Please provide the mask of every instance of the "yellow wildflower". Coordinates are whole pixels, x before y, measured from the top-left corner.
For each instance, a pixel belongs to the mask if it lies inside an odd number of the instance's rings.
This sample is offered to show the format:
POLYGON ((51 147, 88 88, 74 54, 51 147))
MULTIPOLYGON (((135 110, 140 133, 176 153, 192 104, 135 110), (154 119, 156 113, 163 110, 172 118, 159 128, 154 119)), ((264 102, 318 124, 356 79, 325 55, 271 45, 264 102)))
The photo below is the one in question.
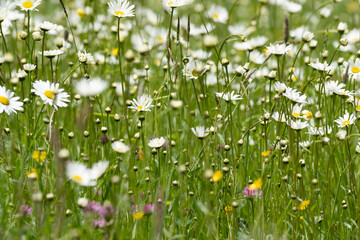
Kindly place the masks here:
POLYGON ((249 186, 249 190, 256 190, 261 188, 262 184, 263 183, 261 178, 260 178, 256 180, 255 181, 255 182, 249 186))
POLYGON ((217 182, 221 180, 223 176, 222 171, 216 171, 212 176, 212 180, 213 182, 217 182))

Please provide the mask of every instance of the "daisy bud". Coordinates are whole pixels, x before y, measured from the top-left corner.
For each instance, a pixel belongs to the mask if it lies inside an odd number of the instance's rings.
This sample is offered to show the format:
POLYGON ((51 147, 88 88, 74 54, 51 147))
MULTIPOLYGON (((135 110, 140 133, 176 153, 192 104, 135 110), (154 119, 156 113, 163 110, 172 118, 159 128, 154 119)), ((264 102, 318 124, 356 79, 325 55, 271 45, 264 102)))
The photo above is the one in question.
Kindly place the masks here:
POLYGON ((107 132, 107 128, 105 127, 101 127, 101 131, 102 133, 106 133, 107 132))
POLYGON ((207 179, 211 179, 213 175, 213 171, 210 169, 209 169, 205 171, 204 174, 205 178, 207 179))
POLYGON ((311 49, 315 49, 317 47, 317 43, 319 43, 315 40, 311 40, 309 44, 309 46, 311 49))
POLYGON ((229 64, 229 63, 228 59, 225 58, 221 60, 221 64, 224 66, 230 65, 229 64))
POLYGON ((241 66, 238 66, 235 71, 236 76, 240 77, 244 75, 246 73, 246 69, 241 66))
POLYGON ((145 54, 149 53, 149 48, 147 44, 145 43, 143 44, 142 44, 139 50, 140 55, 147 55, 145 54))
POLYGON ((340 44, 345 47, 346 46, 348 45, 348 40, 345 38, 341 38, 340 40, 340 44))
POLYGON ((347 29, 347 23, 342 22, 341 21, 338 25, 337 29, 340 34, 344 33, 347 29))
POLYGON ((140 133, 138 132, 134 134, 134 138, 137 139, 140 137, 140 133))
POLYGON ((268 74, 268 78, 271 80, 275 79, 277 75, 277 72, 273 70, 268 74))
POLYGON ((176 186, 180 183, 178 181, 174 180, 173 182, 172 180, 172 185, 175 186, 176 186))
POLYGON ((46 194, 45 198, 48 200, 53 200, 55 196, 53 193, 49 193, 47 194, 46 194))
POLYGON ((310 42, 314 37, 314 33, 307 31, 303 34, 302 39, 304 42, 310 42))
POLYGON ((61 38, 57 38, 56 43, 56 45, 59 49, 63 47, 63 39, 61 38))
POLYGON ((28 36, 28 34, 24 31, 23 30, 20 34, 20 38, 23 40, 26 40, 28 36))
POLYGON ((336 135, 336 137, 340 140, 344 140, 346 136, 347 132, 344 130, 339 130, 336 135))
POLYGON ((183 102, 180 100, 171 100, 170 102, 170 106, 175 109, 178 109, 182 107, 183 106, 183 102))
POLYGON ((330 140, 328 137, 323 137, 322 140, 322 144, 326 145, 329 144, 330 140))
POLYGON ((154 157, 157 153, 157 151, 154 147, 151 152, 153 156, 154 154, 154 157))
POLYGON ((86 207, 87 206, 89 201, 87 200, 89 199, 82 197, 84 198, 80 198, 77 200, 77 204, 82 208, 86 207))
POLYGON ((240 146, 242 146, 244 143, 245 142, 241 139, 236 143, 240 146))
POLYGON ((288 157, 284 157, 282 160, 282 161, 284 164, 288 164, 289 162, 289 158, 288 157))
POLYGON ((269 120, 271 116, 270 117, 270 113, 265 113, 263 117, 264 117, 265 120, 269 120))
POLYGON ((344 60, 344 58, 340 57, 337 61, 338 64, 341 65, 343 64, 344 60))
POLYGON ((184 165, 180 165, 178 169, 178 172, 181 173, 185 173, 186 171, 186 166, 184 165))
POLYGON ((212 35, 206 35, 204 38, 204 43, 205 47, 210 48, 211 48, 217 45, 218 44, 218 40, 216 36, 212 35))
POLYGON ((328 50, 325 50, 322 52, 322 56, 324 59, 327 58, 329 53, 328 50))
POLYGON ((317 111, 315 114, 315 118, 317 119, 321 119, 322 117, 322 115, 320 111, 317 111))
POLYGON ((70 139, 74 138, 74 132, 70 132, 68 135, 69 140, 70 139))
POLYGON ((117 114, 114 115, 114 120, 118 122, 119 120, 120 122, 120 116, 117 114))
POLYGON ((299 162, 302 167, 306 166, 305 165, 305 160, 304 159, 300 159, 299 162))
POLYGON ((312 179, 311 184, 316 185, 318 184, 318 180, 316 179, 312 179))
POLYGON ((229 159, 225 158, 223 161, 223 162, 225 165, 229 164, 230 160, 229 162, 229 159))
POLYGON ((58 156, 59 158, 64 160, 69 158, 70 156, 70 151, 66 149, 62 149, 58 152, 58 156))
POLYGON ((33 40, 36 41, 40 41, 42 38, 41 33, 37 31, 36 31, 32 33, 33 40))
POLYGON ((146 166, 148 167, 146 167, 143 169, 147 172, 150 172, 151 168, 150 170, 150 167, 146 166))
POLYGON ((88 137, 89 136, 89 132, 88 131, 84 131, 83 135, 85 136, 83 137, 88 137))
POLYGON ((225 173, 229 172, 230 169, 228 167, 224 167, 223 166, 222 171, 225 173))
POLYGON ((69 216, 70 214, 71 216, 72 212, 70 209, 67 209, 65 213, 65 214, 69 216))
POLYGON ((43 194, 40 192, 35 192, 37 193, 33 193, 32 196, 32 201, 36 202, 40 202, 42 200, 43 194))
POLYGON ((191 196, 195 195, 193 194, 195 193, 190 191, 189 194, 191 196))
POLYGON ((107 107, 105 110, 106 113, 109 113, 113 110, 109 107, 107 107))
POLYGON ((124 56, 126 60, 126 61, 130 62, 134 61, 135 57, 134 52, 130 49, 128 50, 127 50, 124 56))

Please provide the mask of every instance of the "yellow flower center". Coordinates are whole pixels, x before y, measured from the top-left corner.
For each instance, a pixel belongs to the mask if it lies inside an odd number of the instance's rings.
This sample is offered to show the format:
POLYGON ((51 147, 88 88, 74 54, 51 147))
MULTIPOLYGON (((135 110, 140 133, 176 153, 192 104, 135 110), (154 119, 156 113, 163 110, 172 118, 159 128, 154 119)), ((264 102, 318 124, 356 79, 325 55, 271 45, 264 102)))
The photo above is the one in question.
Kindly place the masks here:
POLYGON ((356 106, 356 110, 359 111, 360 111, 360 106, 356 106))
POLYGON ((0 96, 0 103, 4 105, 9 105, 9 99, 3 96, 0 96))
POLYGON ((116 16, 120 16, 118 15, 123 16, 125 13, 122 11, 116 11, 115 14, 116 16))
POLYGON ((342 125, 345 126, 349 125, 351 123, 349 122, 351 121, 347 120, 343 122, 342 125))
POLYGON ((75 175, 72 177, 73 181, 78 182, 82 182, 83 180, 79 175, 75 175))
POLYGON ((192 75, 196 77, 198 77, 198 75, 195 69, 192 71, 192 75))
POLYGON ((214 13, 213 16, 214 18, 218 19, 219 17, 220 16, 216 13, 214 13))
POLYGON ((46 90, 44 93, 44 95, 50 99, 53 99, 54 97, 54 92, 50 90, 46 90))
POLYGON ((173 1, 169 1, 171 2, 168 2, 168 6, 172 6, 173 5, 173 1))
POLYGON ((143 110, 145 108, 141 105, 140 105, 136 108, 139 110, 143 110))
POLYGON ((22 2, 24 3, 22 4, 24 8, 28 9, 33 7, 33 3, 30 1, 24 1, 26 2, 22 2))
POLYGON ((312 119, 313 117, 312 111, 311 113, 310 111, 303 114, 305 115, 307 119, 312 119))
POLYGON ((360 72, 360 68, 358 67, 352 67, 351 70, 353 73, 359 73, 360 72))
POLYGON ((120 152, 124 151, 124 148, 120 147, 116 149, 116 150, 120 152))
POLYGON ((300 117, 300 114, 295 112, 291 114, 293 115, 293 116, 297 118, 300 117))
POLYGON ((159 36, 158 39, 158 41, 163 41, 163 37, 159 36))

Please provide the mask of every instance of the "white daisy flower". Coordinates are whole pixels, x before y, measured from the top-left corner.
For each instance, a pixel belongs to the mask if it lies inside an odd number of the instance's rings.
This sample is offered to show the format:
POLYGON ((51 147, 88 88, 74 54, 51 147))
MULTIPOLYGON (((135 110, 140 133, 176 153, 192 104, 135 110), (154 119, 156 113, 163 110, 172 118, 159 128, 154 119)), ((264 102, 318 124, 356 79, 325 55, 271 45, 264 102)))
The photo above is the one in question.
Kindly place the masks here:
POLYGON ((300 118, 301 117, 302 105, 296 104, 295 104, 292 109, 292 116, 296 118, 300 118))
POLYGON ((350 115, 347 111, 343 117, 338 117, 340 118, 334 121, 334 122, 338 124, 338 127, 342 128, 354 124, 355 120, 356 120, 356 116, 353 114, 350 115))
POLYGON ((256 50, 251 52, 250 51, 249 60, 252 62, 256 64, 260 64, 259 65, 263 64, 266 59, 265 55, 256 50))
POLYGON ((279 112, 274 112, 272 115, 272 117, 275 121, 280 122, 286 122, 285 114, 282 113, 281 115, 279 112))
POLYGON ((208 129, 210 128, 206 128, 203 126, 198 126, 194 129, 195 128, 191 128, 192 132, 200 139, 202 139, 209 135, 210 130, 208 129))
POLYGON ((77 162, 71 162, 66 165, 66 174, 68 178, 82 186, 95 186, 96 184, 96 180, 103 175, 107 168, 108 168, 109 162, 107 161, 100 161, 100 162, 93 164, 92 168, 87 168, 83 163, 77 162))
POLYGON ((300 142, 299 144, 302 148, 306 148, 307 149, 308 147, 309 149, 312 143, 312 141, 302 141, 304 142, 300 142))
POLYGON ((111 146, 113 150, 119 153, 125 153, 130 150, 129 146, 128 146, 122 142, 120 141, 116 141, 112 143, 111 146))
POLYGON ((28 11, 33 11, 33 10, 37 11, 39 10, 35 8, 41 4, 41 0, 17 0, 15 4, 21 8, 21 10, 28 11))
POLYGON ((183 6, 188 4, 192 1, 186 0, 163 0, 162 2, 163 6, 167 9, 171 8, 175 8, 183 6))
POLYGON ((316 84, 315 87, 315 88, 318 92, 322 91, 325 91, 325 95, 328 96, 332 96, 334 93, 343 91, 343 89, 346 85, 342 83, 338 83, 337 81, 331 80, 332 81, 325 82, 324 90, 322 88, 320 84, 316 84))
POLYGON ((82 52, 78 52, 78 58, 80 62, 88 65, 95 64, 95 60, 92 54, 91 53, 87 53, 86 51, 82 52))
POLYGON ((310 135, 320 136, 324 136, 326 132, 329 134, 332 132, 332 128, 330 126, 324 127, 325 126, 315 127, 311 126, 307 129, 310 131, 306 133, 310 135))
POLYGON ((52 106, 57 110, 59 106, 60 107, 67 107, 67 103, 65 103, 71 101, 67 98, 71 96, 65 92, 64 93, 64 89, 59 89, 59 83, 50 83, 50 81, 42 81, 38 80, 33 83, 33 88, 35 89, 31 90, 44 101, 44 104, 48 104, 52 106))
POLYGON ((4 87, 0 86, 0 113, 2 113, 4 112, 9 115, 12 113, 16 113, 16 111, 21 111, 23 110, 22 105, 23 107, 23 103, 19 101, 19 97, 14 97, 14 92, 12 92, 4 87))
POLYGON ((275 91, 279 93, 282 93, 286 92, 287 88, 286 84, 282 83, 277 81, 277 83, 276 81, 273 87, 275 91))
POLYGON ((287 97, 289 99, 294 102, 299 103, 301 104, 306 103, 306 99, 307 97, 306 95, 302 95, 296 90, 289 87, 288 86, 285 93, 283 93, 283 96, 287 97))
POLYGON ((341 129, 336 133, 336 137, 340 140, 344 140, 347 134, 347 131, 341 129))
POLYGON ((76 92, 82 96, 86 97, 91 96, 95 96, 101 93, 108 87, 108 83, 100 78, 93 78, 89 80, 84 78, 84 79, 81 80, 75 83, 75 86, 76 92))
POLYGON ((290 119, 290 123, 287 125, 290 125, 291 128, 295 130, 301 130, 307 127, 308 127, 308 123, 306 122, 304 122, 299 119, 295 121, 291 120, 290 119))
POLYGON ((360 154, 360 142, 358 142, 358 143, 355 150, 357 154, 360 154))
POLYGON ((149 143, 148 144, 149 147, 154 148, 159 148, 165 144, 165 140, 162 136, 161 138, 157 138, 151 139, 149 143))
MULTIPOLYGON (((48 58, 53 58, 57 56, 62 55, 64 52, 61 50, 47 50, 49 51, 44 51, 44 56, 48 58)), ((39 54, 42 54, 42 52, 39 52, 39 54)))
POLYGON ((227 21, 229 17, 228 11, 224 7, 216 5, 212 5, 209 10, 208 12, 211 19, 212 17, 213 21, 222 23, 226 24, 227 21))
POLYGON ((323 63, 322 63, 318 60, 320 59, 316 59, 316 62, 314 63, 310 63, 309 66, 310 66, 316 70, 323 72, 328 72, 335 69, 336 64, 334 63, 333 62, 330 66, 326 61, 323 63))
MULTIPOLYGON (((183 72, 183 74, 191 79, 197 79, 199 76, 198 69, 202 68, 201 67, 200 65, 198 66, 194 59, 191 57, 190 56, 189 61, 185 66, 183 72)), ((201 76, 203 72, 199 75, 201 76)))
POLYGON ((43 31, 46 32, 57 28, 57 25, 52 23, 48 21, 44 21, 44 22, 40 24, 39 28, 43 31))
POLYGON ((24 63, 23 68, 26 72, 31 72, 35 70, 36 69, 36 65, 32 64, 25 64, 24 63))
POLYGON ((232 93, 226 92, 228 93, 215 93, 217 97, 221 98, 222 97, 225 101, 229 102, 230 101, 235 101, 243 99, 239 96, 241 95, 235 94, 235 91, 230 92, 232 93))
POLYGON ((287 46, 284 42, 283 44, 277 44, 273 45, 271 44, 266 48, 268 52, 277 56, 283 55, 285 54, 292 49, 292 45, 287 46))
POLYGON ((265 45, 265 43, 269 40, 264 36, 257 36, 259 37, 252 38, 248 40, 245 42, 237 42, 234 44, 234 48, 237 50, 242 51, 252 50, 258 47, 265 45))
POLYGON ((134 99, 132 100, 131 101, 132 106, 129 106, 129 108, 134 109, 140 112, 147 111, 152 111, 149 109, 155 105, 151 105, 152 101, 152 99, 149 95, 145 94, 137 98, 137 100, 134 99))
POLYGON ((108 2, 109 9, 109 13, 119 18, 129 17, 133 17, 134 16, 134 12, 135 6, 130 4, 127 0, 118 0, 116 1, 112 1, 108 2))

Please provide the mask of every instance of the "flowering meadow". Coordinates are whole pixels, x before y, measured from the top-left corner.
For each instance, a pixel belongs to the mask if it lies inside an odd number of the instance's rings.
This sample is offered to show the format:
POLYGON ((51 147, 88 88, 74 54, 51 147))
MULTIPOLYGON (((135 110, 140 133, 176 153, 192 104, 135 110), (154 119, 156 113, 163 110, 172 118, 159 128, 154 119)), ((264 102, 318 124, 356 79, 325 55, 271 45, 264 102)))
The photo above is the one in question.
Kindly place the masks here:
POLYGON ((294 239, 360 239, 360 45, 360 0, 83 0, 0 0, 0 239, 294 239))

